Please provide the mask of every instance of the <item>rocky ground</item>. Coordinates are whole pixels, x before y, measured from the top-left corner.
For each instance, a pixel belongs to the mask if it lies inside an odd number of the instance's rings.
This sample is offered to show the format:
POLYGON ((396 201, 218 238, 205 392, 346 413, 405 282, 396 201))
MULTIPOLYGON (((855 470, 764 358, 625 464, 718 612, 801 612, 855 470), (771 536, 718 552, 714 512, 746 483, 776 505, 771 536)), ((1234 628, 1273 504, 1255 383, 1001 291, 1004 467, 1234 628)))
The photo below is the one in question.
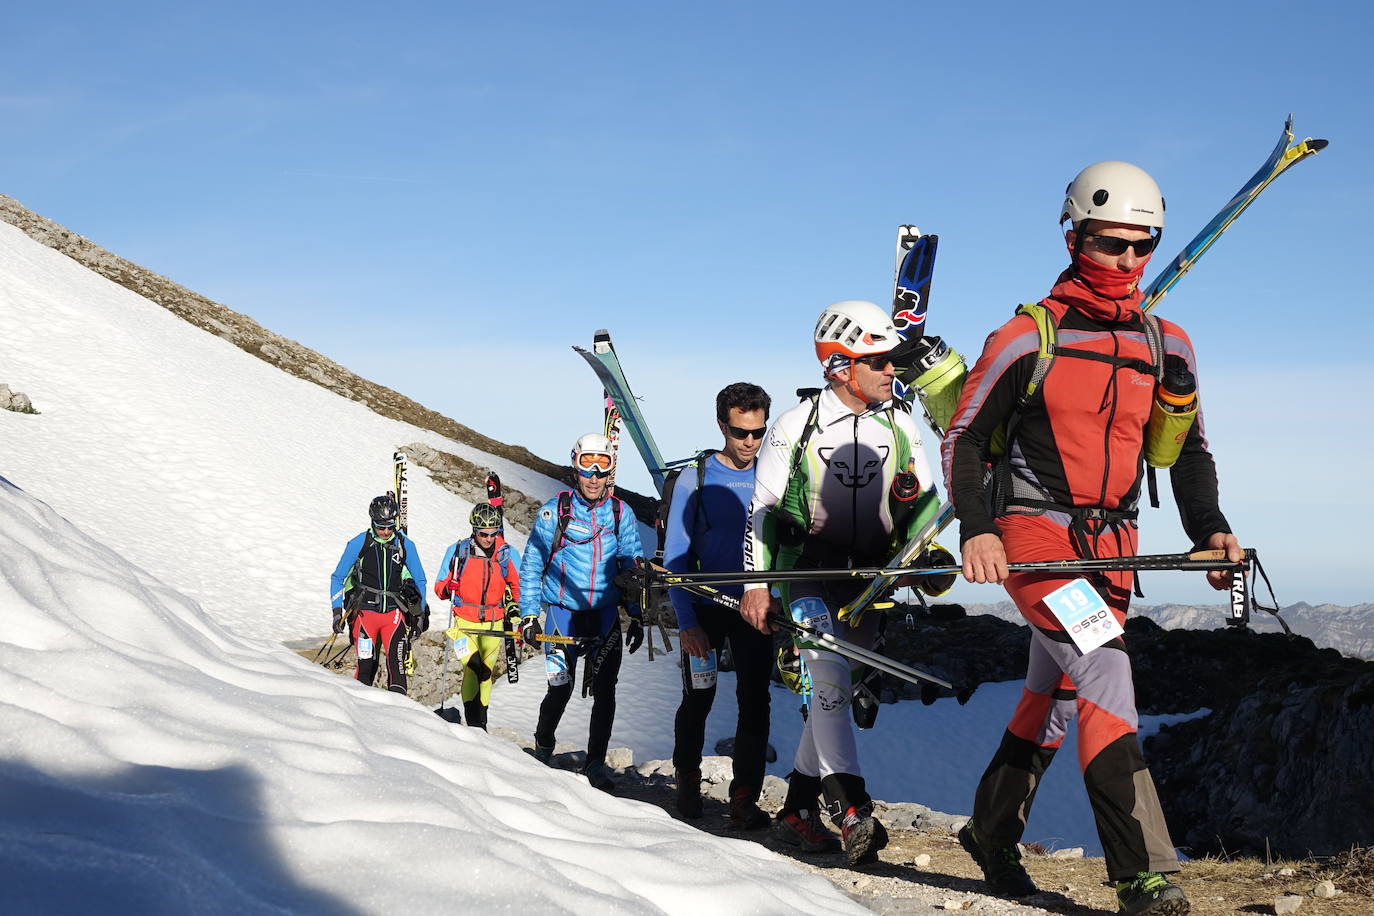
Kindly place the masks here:
MULTIPOLYGON (((917 803, 876 803, 875 812, 889 830, 891 841, 875 865, 849 869, 842 854, 807 854, 783 844, 766 831, 742 832, 729 827, 727 799, 730 758, 716 756, 703 759, 704 817, 690 823, 708 833, 757 842, 831 881, 836 887, 877 914, 940 914, 954 910, 1011 916, 1046 914, 1077 916, 1117 912, 1113 886, 1106 883, 1103 861, 1069 848, 1047 855, 1036 847, 1023 847, 1026 867, 1043 892, 1018 903, 985 895, 979 870, 960 847, 954 835, 967 818, 936 812, 917 803)), ((1275 862, 1208 859, 1186 863, 1178 881, 1190 895, 1193 914, 1269 913, 1298 911, 1315 916, 1352 916, 1374 914, 1374 851, 1365 850, 1332 862, 1275 862)), ((649 761, 634 766, 630 749, 618 748, 607 755, 619 779, 616 795, 656 805, 675 817, 673 768, 670 761, 649 761)), ((783 780, 770 776, 759 804, 772 814, 780 807, 787 787, 783 780)), ((584 757, 571 746, 560 745, 553 766, 576 771, 584 757)), ((491 732, 532 750, 530 738, 494 728, 491 732)))

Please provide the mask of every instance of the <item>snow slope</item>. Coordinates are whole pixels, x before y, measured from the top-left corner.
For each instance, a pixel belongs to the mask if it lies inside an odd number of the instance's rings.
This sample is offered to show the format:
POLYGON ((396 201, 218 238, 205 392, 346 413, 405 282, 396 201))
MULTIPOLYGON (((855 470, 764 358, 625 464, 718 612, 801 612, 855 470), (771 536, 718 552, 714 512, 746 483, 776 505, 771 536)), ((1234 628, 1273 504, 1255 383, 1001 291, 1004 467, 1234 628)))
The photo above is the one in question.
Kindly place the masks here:
POLYGON ((142 571, 0 477, 0 667, 7 673, 0 714, 7 749, 0 767, 0 874, 7 912, 56 914, 91 911, 157 913, 414 913, 465 912, 694 913, 717 910, 724 900, 734 912, 863 913, 822 878, 810 876, 756 844, 703 835, 651 806, 610 798, 571 774, 548 770, 505 741, 447 723, 406 699, 327 673, 282 648, 234 636, 193 601, 142 571))
MULTIPOLYGON (((310 637, 328 630, 328 579, 347 540, 367 526, 367 501, 390 486, 393 448, 419 441, 498 470, 509 484, 541 500, 557 492, 558 483, 520 466, 401 422, 389 420, 320 387, 288 375, 0 223, 0 380, 31 396, 39 416, 0 411, 0 474, 47 500, 63 515, 202 604, 211 616, 241 632, 276 640, 310 637)), ((470 504, 431 482, 423 470, 412 466, 410 528, 427 570, 438 564, 447 545, 466 533, 470 504)), ((589 424, 600 418, 589 406, 589 424)))

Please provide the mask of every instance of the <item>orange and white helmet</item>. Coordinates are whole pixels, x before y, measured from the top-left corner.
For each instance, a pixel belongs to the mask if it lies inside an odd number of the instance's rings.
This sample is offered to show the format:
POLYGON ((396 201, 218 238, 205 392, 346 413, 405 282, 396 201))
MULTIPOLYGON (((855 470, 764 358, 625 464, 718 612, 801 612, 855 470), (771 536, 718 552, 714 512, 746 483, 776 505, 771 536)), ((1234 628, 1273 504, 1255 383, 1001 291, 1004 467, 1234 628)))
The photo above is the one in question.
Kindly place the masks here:
POLYGON ((846 367, 851 360, 892 351, 901 341, 890 314, 872 302, 856 300, 845 300, 826 307, 818 318, 813 337, 817 357, 825 368, 827 373, 846 367))

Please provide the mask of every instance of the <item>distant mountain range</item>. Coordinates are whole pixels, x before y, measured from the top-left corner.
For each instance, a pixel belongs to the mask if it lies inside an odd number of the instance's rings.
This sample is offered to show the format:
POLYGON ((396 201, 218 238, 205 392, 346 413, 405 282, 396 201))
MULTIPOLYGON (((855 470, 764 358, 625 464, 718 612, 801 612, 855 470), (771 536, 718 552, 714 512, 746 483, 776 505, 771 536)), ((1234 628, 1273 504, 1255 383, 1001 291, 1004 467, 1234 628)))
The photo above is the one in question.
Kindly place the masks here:
MULTIPOLYGON (((1301 601, 1281 609, 1280 614, 1294 633, 1308 638, 1319 648, 1333 648, 1348 657, 1374 661, 1374 603, 1364 603, 1352 606, 1325 604, 1314 606, 1301 601)), ((1164 604, 1132 606, 1131 615, 1146 617, 1165 629, 1212 630, 1226 625, 1227 609, 1224 605, 1198 605, 1164 604)), ((987 614, 1019 624, 1024 621, 1010 601, 989 604, 970 604, 964 606, 969 615, 987 614)), ((1272 616, 1256 610, 1249 627, 1259 633, 1281 632, 1282 628, 1272 616)))

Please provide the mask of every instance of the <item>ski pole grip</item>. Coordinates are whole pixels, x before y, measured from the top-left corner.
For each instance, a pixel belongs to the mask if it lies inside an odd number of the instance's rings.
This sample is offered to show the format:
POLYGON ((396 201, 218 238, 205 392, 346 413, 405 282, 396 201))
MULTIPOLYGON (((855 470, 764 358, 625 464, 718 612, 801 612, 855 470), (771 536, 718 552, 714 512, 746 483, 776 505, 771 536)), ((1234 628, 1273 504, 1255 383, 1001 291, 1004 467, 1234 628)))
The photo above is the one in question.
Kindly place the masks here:
MULTIPOLYGON (((1209 549, 1191 552, 1185 558, 1190 561, 1224 563, 1228 561, 1226 550, 1221 549, 1209 549)), ((1243 551, 1244 556, 1238 565, 1251 563, 1255 557, 1255 549, 1246 547, 1243 551)))

